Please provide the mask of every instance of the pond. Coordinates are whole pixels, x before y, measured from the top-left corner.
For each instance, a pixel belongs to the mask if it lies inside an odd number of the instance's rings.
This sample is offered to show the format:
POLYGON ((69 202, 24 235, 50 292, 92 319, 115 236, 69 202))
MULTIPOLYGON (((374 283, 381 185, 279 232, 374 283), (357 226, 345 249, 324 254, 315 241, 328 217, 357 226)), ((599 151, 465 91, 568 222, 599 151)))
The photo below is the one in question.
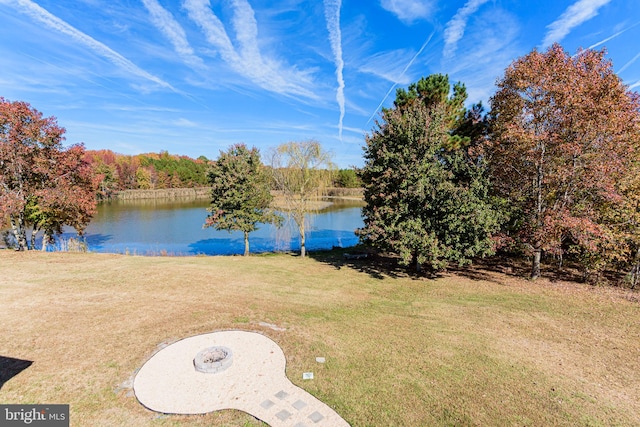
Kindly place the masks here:
MULTIPOLYGON (((203 227, 209 204, 207 200, 175 200, 157 199, 153 200, 137 200, 115 201, 99 205, 98 210, 84 234, 90 252, 123 253, 141 255, 221 255, 242 254, 244 250, 243 233, 222 231, 203 227)), ((364 225, 361 216, 362 201, 333 199, 331 206, 308 217, 309 226, 306 236, 306 250, 330 249, 334 247, 349 247, 357 244, 358 239, 353 232, 364 225)), ((260 224, 258 230, 249 234, 250 252, 294 251, 299 250, 300 246, 297 228, 291 219, 279 229, 272 225, 260 224)), ((74 233, 65 233, 63 237, 72 237, 74 233)))

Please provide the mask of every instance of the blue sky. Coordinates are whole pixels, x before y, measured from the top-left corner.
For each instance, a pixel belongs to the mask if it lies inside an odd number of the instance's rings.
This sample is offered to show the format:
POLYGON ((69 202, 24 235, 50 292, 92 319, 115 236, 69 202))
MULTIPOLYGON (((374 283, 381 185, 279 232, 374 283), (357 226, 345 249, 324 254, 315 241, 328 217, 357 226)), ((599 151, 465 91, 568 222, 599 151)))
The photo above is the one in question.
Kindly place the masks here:
POLYGON ((396 90, 432 73, 444 73, 468 86, 469 101, 487 104, 496 80, 513 59, 558 41, 572 54, 579 47, 607 48, 616 72, 634 91, 640 87, 640 3, 636 0, 456 0, 343 0, 307 1, 297 0, 0 0, 0 97, 27 102, 47 116, 56 116, 60 125, 66 128, 67 144, 84 142, 88 149, 110 149, 118 153, 131 154, 167 150, 171 153, 217 158, 219 151, 238 141, 257 147, 264 153, 283 142, 316 139, 331 152, 338 167, 361 166, 364 135, 371 131, 382 106, 391 106, 396 90))

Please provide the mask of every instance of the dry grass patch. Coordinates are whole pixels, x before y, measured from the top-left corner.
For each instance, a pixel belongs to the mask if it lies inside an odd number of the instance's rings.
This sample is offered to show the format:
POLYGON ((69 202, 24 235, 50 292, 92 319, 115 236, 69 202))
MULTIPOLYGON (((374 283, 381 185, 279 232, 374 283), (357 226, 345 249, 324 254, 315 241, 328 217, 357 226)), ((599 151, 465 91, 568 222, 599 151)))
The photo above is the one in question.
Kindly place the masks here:
POLYGON ((0 386, 0 401, 7 403, 70 403, 72 425, 207 425, 254 426, 262 424, 246 414, 231 410, 200 416, 159 415, 143 408, 130 393, 127 382, 159 345, 197 334, 226 329, 258 330, 275 340, 285 350, 288 378, 334 408, 353 426, 462 425, 640 425, 640 306, 626 291, 561 282, 531 282, 490 272, 478 280, 452 274, 436 280, 415 280, 408 277, 378 278, 354 268, 290 256, 149 258, 99 254, 27 253, 0 251, 0 356, 33 361, 32 365, 0 386), (314 371, 314 381, 302 381, 302 372, 314 371), (281 332, 260 325, 262 321, 287 329, 281 332), (315 356, 326 356, 327 364, 316 364, 315 356))

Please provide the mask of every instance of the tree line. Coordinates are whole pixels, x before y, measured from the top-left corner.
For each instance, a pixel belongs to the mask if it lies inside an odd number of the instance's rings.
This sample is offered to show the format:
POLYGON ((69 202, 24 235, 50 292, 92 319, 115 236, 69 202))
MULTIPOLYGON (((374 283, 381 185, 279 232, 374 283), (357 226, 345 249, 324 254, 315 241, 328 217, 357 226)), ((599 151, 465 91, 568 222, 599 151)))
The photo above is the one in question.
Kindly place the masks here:
POLYGON ((104 197, 120 189, 207 185, 212 186, 212 200, 205 226, 245 233, 245 253, 249 253, 249 235, 261 223, 282 223, 282 217, 273 210, 273 189, 300 230, 301 254, 305 255, 305 215, 313 209, 313 200, 329 185, 364 187, 363 227, 356 231, 362 243, 373 250, 396 254, 402 264, 439 271, 452 263, 463 265, 498 251, 531 257, 531 278, 539 278, 543 256, 552 256, 560 265, 568 258, 578 263, 586 279, 598 281, 607 268, 627 272, 632 288, 639 283, 640 269, 640 96, 622 83, 602 50, 580 50, 572 56, 556 43, 543 53, 536 50, 514 61, 499 80, 487 113, 481 104, 466 107, 467 91, 462 82, 451 85, 447 75, 434 74, 397 91, 393 107, 383 109, 371 133, 365 136, 363 168, 336 172, 330 157, 316 140, 285 143, 265 154, 266 165, 257 149, 236 143, 214 160, 170 155, 166 152, 125 157, 106 150, 85 152, 83 146, 62 147, 64 129, 58 127, 54 118, 45 118, 26 103, 0 100, 0 219, 11 228, 20 248, 28 248, 27 225, 52 237, 66 224, 82 232, 94 211, 97 193, 104 197))
MULTIPOLYGON (((170 154, 166 151, 133 155, 125 155, 106 150, 86 150, 85 159, 91 166, 99 181, 98 192, 98 198, 102 200, 112 198, 118 191, 127 190, 205 187, 210 184, 207 176, 210 160, 203 155, 195 159, 184 155, 170 154)), ((332 186, 340 188, 357 188, 362 186, 354 168, 336 170, 332 178, 332 186)))
POLYGON ((110 199, 116 192, 124 190, 146 189, 183 188, 199 187, 208 185, 206 174, 208 162, 207 157, 201 156, 197 159, 193 159, 187 156, 172 155, 165 151, 135 155, 129 155, 117 154, 110 150, 86 150, 85 159, 91 166, 99 181, 98 192, 99 199, 110 199))

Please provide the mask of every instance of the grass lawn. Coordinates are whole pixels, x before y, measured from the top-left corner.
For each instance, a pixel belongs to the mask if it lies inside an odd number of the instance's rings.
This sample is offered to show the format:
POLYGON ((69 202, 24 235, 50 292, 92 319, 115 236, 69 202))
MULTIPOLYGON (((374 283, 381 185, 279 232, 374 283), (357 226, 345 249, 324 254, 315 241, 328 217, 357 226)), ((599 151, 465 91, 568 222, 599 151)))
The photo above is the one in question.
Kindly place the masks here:
POLYGON ((248 414, 232 411, 190 416, 161 415, 144 409, 130 391, 130 379, 160 345, 197 334, 230 329, 259 331, 278 342, 286 356, 288 378, 338 411, 352 426, 427 426, 438 425, 517 426, 640 425, 640 293, 544 279, 534 282, 495 272, 451 273, 436 279, 417 279, 372 268, 365 260, 346 265, 337 254, 316 254, 306 259, 284 254, 244 257, 142 257, 101 254, 17 252, 0 250, 0 364, 12 358, 34 362, 11 378, 0 372, 0 403, 69 403, 72 426, 159 426, 190 425, 263 426, 248 414), (302 372, 314 371, 314 380, 302 381, 302 372), (280 331, 259 325, 262 321, 287 330, 280 331), (315 363, 315 356, 325 356, 326 364, 315 363))

